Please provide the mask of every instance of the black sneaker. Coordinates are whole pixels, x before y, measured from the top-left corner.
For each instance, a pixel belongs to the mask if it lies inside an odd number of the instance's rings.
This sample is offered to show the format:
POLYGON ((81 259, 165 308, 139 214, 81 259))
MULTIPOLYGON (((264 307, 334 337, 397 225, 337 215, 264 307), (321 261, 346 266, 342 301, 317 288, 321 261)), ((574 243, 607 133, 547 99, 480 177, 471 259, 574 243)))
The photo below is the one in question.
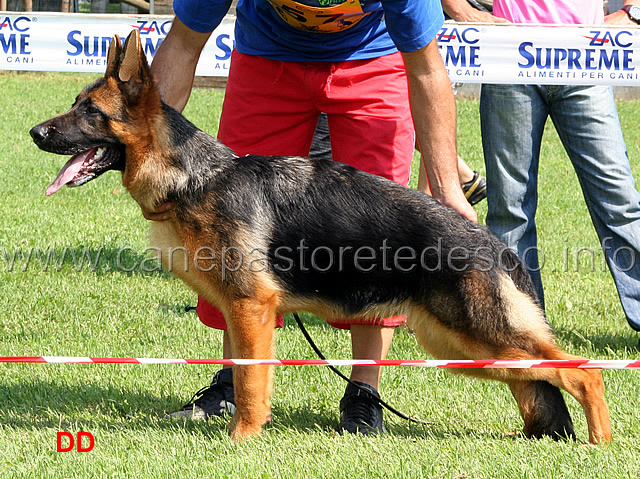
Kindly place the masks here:
POLYGON ((233 415, 235 411, 234 391, 233 387, 232 368, 224 368, 216 373, 210 386, 204 388, 195 393, 191 400, 178 411, 171 414, 167 417, 180 417, 205 420, 212 416, 222 416, 226 414, 233 415))
POLYGON ((353 381, 366 390, 364 391, 350 384, 347 385, 344 397, 340 400, 340 432, 346 431, 350 433, 358 433, 366 435, 380 434, 385 432, 382 415, 382 408, 377 400, 380 396, 376 389, 365 383, 353 381))

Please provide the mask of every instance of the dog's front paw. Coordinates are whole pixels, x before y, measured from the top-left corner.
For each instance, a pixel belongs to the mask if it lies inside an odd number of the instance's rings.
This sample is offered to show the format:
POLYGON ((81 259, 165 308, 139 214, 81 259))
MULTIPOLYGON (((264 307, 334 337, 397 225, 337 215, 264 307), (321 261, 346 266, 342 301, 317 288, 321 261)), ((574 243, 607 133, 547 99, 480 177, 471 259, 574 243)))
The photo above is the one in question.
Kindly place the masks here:
POLYGON ((236 420, 235 415, 228 426, 232 429, 231 436, 232 441, 237 442, 254 437, 259 436, 262 432, 262 424, 257 423, 250 421, 236 420))

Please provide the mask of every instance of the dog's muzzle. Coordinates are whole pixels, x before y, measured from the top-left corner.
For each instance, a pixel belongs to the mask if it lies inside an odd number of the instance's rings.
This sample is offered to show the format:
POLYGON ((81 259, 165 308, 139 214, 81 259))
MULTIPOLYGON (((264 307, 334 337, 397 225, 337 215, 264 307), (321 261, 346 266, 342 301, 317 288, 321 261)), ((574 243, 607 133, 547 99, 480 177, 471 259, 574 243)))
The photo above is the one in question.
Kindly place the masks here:
POLYGON ((46 126, 44 124, 40 124, 33 127, 29 132, 36 145, 40 146, 48 137, 52 127, 46 126))

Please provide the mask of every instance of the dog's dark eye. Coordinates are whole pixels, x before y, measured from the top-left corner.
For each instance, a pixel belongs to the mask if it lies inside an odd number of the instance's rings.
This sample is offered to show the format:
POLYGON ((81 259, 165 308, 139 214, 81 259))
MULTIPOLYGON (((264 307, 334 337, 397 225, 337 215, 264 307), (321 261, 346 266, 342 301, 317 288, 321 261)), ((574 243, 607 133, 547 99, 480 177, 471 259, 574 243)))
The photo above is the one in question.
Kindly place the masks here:
POLYGON ((101 111, 99 109, 92 105, 87 105, 86 109, 87 113, 93 115, 97 115, 101 114, 101 111))

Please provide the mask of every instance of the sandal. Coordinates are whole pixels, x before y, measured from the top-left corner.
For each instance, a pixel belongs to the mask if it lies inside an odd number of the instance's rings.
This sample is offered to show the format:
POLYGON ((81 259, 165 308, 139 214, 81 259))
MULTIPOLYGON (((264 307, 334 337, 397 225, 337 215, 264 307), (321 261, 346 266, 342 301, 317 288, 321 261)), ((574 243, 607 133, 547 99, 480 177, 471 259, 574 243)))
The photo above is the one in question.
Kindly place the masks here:
POLYGON ((461 184, 465 196, 470 204, 474 205, 486 198, 486 182, 485 178, 481 176, 478 172, 474 171, 474 175, 472 179, 467 182, 461 184))

